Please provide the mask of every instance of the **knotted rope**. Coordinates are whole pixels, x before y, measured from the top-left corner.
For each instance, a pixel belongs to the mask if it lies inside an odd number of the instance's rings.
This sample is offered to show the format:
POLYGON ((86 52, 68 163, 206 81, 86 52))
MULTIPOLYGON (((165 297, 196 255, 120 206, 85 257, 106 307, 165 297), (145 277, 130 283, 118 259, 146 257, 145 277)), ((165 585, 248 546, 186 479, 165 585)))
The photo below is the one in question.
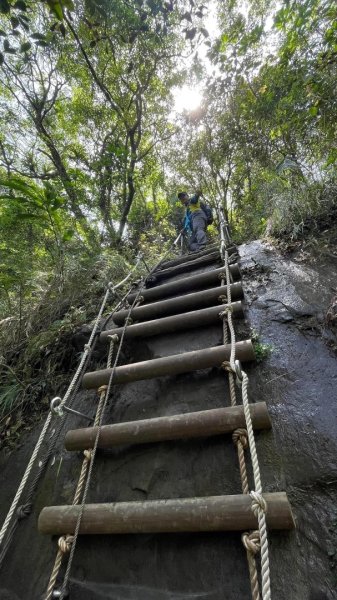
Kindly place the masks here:
MULTIPOLYGON (((34 466, 41 447, 47 434, 53 415, 52 411, 49 411, 47 418, 18 489, 0 532, 0 569, 11 543, 19 522, 31 514, 33 503, 33 497, 39 482, 44 473, 68 414, 63 415, 59 426, 52 430, 46 451, 43 456, 36 474, 30 485, 25 503, 18 507, 19 501, 34 466)), ((125 278, 116 285, 110 282, 108 283, 105 295, 97 316, 88 342, 84 346, 84 350, 80 362, 68 388, 59 406, 59 412, 61 417, 63 405, 71 406, 78 390, 82 373, 86 368, 97 340, 98 327, 101 321, 102 316, 109 294, 113 296, 117 296, 116 290, 124 284, 125 284, 139 264, 141 257, 138 257, 136 263, 125 278)), ((103 324, 103 328, 112 315, 123 306, 126 299, 132 288, 132 283, 131 286, 125 295, 119 301, 112 312, 105 320, 103 324)))
MULTIPOLYGON (((117 365, 118 363, 127 327, 130 321, 131 312, 138 303, 145 281, 140 286, 131 306, 129 307, 127 317, 124 324, 122 333, 120 337, 115 334, 110 336, 110 347, 107 362, 107 368, 111 368, 114 343, 119 344, 113 366, 111 372, 108 385, 99 387, 100 399, 95 418, 94 427, 98 427, 93 448, 86 452, 90 452, 90 457, 87 453, 83 462, 77 487, 74 498, 73 504, 79 504, 80 498, 82 496, 81 504, 73 536, 68 536, 68 540, 71 537, 69 557, 60 594, 60 600, 64 598, 69 578, 76 545, 91 479, 92 472, 97 449, 105 411, 117 365), (83 486, 84 490, 82 495, 83 486)), ((49 600, 52 596, 55 585, 65 552, 63 552, 59 543, 59 548, 56 557, 52 573, 50 577, 46 593, 45 600, 49 600)), ((170 249, 165 253, 165 257, 173 246, 177 244, 182 234, 180 233, 170 249)), ((152 270, 150 275, 164 259, 162 258, 152 270)))
POLYGON ((230 359, 222 364, 223 368, 228 371, 231 406, 236 405, 235 374, 237 383, 242 391, 242 399, 246 424, 246 429, 238 429, 233 432, 233 441, 237 448, 243 494, 249 493, 249 487, 246 466, 244 450, 249 447, 251 456, 253 471, 255 490, 250 493, 252 500, 252 509, 258 520, 259 531, 258 541, 256 533, 244 534, 242 540, 247 553, 252 595, 253 600, 260 600, 260 595, 255 556, 261 547, 262 600, 270 600, 271 596, 270 585, 269 554, 265 514, 267 509, 266 503, 262 495, 262 487, 259 467, 248 397, 248 377, 246 373, 237 368, 237 363, 235 359, 235 331, 232 318, 229 260, 228 252, 221 244, 221 253, 224 259, 227 293, 227 301, 229 305, 220 315, 223 319, 223 343, 228 345, 228 327, 230 332, 230 342, 231 346, 230 359))

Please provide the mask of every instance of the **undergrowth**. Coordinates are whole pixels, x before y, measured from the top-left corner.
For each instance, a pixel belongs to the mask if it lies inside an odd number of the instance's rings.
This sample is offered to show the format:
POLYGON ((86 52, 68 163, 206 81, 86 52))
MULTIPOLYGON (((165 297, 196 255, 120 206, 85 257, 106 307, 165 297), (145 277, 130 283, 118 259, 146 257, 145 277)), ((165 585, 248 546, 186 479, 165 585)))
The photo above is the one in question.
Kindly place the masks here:
POLYGON ((252 330, 251 334, 251 338, 253 345, 254 350, 257 364, 261 362, 270 356, 270 354, 275 350, 272 344, 262 342, 259 334, 256 330, 252 330))
MULTIPOLYGON (((106 250, 99 256, 88 258, 79 263, 70 259, 61 277, 58 275, 53 278, 49 276, 21 310, 21 317, 19 321, 17 313, 4 318, 0 323, 0 442, 10 447, 14 446, 23 427, 30 427, 31 421, 46 411, 53 396, 63 394, 80 359, 81 353, 73 344, 74 335, 85 324, 90 324, 95 319, 108 282, 112 281, 116 283, 125 277, 130 269, 130 263, 116 251, 106 250)), ((112 300, 108 303, 105 315, 109 314, 116 300, 112 300)))

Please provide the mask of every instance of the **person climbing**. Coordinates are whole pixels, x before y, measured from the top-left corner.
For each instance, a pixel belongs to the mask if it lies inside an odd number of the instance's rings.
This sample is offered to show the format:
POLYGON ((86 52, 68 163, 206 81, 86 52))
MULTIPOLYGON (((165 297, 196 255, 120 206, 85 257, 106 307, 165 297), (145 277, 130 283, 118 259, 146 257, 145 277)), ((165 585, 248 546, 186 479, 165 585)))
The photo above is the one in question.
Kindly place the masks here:
POLYGON ((207 240, 206 232, 207 226, 212 220, 211 213, 211 209, 200 199, 202 196, 202 191, 197 191, 190 199, 186 192, 178 192, 178 198, 185 208, 184 229, 192 234, 189 243, 189 250, 192 252, 202 251, 206 246, 207 240), (210 210, 210 215, 206 212, 210 210))

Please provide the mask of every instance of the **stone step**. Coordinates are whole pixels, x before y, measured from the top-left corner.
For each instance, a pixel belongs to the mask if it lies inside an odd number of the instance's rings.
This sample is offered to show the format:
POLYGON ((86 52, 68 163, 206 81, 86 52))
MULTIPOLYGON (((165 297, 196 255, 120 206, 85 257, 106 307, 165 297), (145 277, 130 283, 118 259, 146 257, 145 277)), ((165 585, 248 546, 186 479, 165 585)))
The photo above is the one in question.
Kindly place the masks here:
MULTIPOLYGON (((144 289, 141 294, 144 299, 144 302, 148 302, 175 295, 182 294, 189 291, 201 289, 213 284, 219 283, 221 279, 221 275, 226 273, 224 267, 220 267, 200 274, 190 276, 180 280, 162 284, 148 289, 144 289)), ((241 279, 241 275, 238 263, 235 263, 229 266, 230 273, 234 281, 237 281, 241 279)), ((135 299, 136 293, 130 293, 127 298, 129 304, 131 305, 135 299)))
MULTIPOLYGON (((217 366, 220 367, 223 361, 228 361, 230 356, 231 348, 231 344, 202 349, 145 361, 123 365, 115 368, 112 383, 116 384, 159 377, 167 375, 174 375, 217 366)), ((83 377, 82 384, 85 389, 97 389, 101 386, 109 383, 111 373, 113 369, 105 369, 86 373, 83 377)), ((255 360, 255 353, 251 340, 247 340, 235 343, 236 353, 236 358, 242 362, 255 360)))
MULTIPOLYGON (((252 501, 249 494, 214 496, 131 502, 91 504, 85 504, 79 530, 79 534, 114 534, 161 533, 215 531, 243 531, 257 528, 257 519, 252 510, 252 501)), ((55 535, 74 534, 78 517, 81 511, 81 506, 75 504, 71 506, 53 506, 44 508, 39 515, 38 528, 41 533, 55 535)), ((266 521, 269 529, 294 529, 294 521, 286 493, 279 492, 262 494, 267 503, 266 521)))
MULTIPOLYGON (((97 448, 111 448, 117 445, 126 444, 138 444, 151 443, 172 440, 222 435, 226 433, 231 433, 238 428, 245 428, 246 424, 242 405, 233 406, 189 413, 126 422, 102 426, 100 431, 97 448)), ((67 431, 65 442, 66 450, 73 451, 83 450, 94 447, 98 429, 96 426, 67 431)), ((272 428, 266 403, 260 402, 249 405, 253 426, 255 430, 272 428)))
MULTIPOLYGON (((113 320, 116 325, 124 325, 125 319, 129 316, 134 321, 144 321, 151 320, 165 316, 181 313, 196 309, 199 309, 222 303, 227 296, 227 286, 224 285, 177 297, 139 306, 132 309, 130 315, 128 309, 121 310, 113 314, 113 320)), ((243 298, 243 290, 241 282, 235 282, 230 286, 231 292, 232 300, 238 300, 243 298)))

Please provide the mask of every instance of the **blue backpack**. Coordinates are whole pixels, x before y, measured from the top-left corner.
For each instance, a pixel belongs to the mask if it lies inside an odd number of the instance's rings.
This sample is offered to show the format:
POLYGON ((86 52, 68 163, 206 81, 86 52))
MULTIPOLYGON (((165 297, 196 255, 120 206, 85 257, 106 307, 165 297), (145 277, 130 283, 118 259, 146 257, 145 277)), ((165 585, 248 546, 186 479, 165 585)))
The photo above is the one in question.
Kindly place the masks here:
POLYGON ((200 205, 206 217, 207 226, 212 224, 214 219, 213 218, 212 208, 208 205, 203 203, 204 202, 200 202, 200 205))

